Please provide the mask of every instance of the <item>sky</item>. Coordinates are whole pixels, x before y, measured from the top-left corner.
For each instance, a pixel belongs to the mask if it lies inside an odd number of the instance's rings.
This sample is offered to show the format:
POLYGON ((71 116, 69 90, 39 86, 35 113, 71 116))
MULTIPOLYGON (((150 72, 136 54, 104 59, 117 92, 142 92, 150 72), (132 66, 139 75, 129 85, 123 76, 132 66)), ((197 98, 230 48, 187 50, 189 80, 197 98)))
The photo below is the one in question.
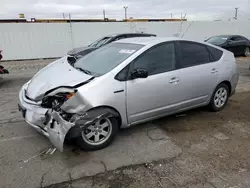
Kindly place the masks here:
POLYGON ((235 7, 239 8, 238 13, 238 20, 250 20, 250 0, 91 0, 18 0, 0 0, 0 18, 18 18, 19 13, 24 13, 27 19, 34 18, 63 18, 63 12, 66 18, 70 12, 72 18, 80 18, 84 19, 91 18, 103 18, 103 10, 106 10, 106 17, 114 19, 124 19, 124 6, 128 7, 127 11, 128 17, 139 18, 170 18, 172 13, 172 18, 180 18, 182 13, 189 20, 226 20, 233 19, 235 12, 235 7))

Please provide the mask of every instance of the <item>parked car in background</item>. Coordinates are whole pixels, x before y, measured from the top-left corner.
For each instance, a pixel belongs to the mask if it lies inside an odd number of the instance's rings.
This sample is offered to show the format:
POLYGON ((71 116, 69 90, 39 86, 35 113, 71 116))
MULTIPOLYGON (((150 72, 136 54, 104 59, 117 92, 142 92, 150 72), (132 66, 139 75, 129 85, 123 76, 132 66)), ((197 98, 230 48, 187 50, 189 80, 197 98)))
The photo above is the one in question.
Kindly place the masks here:
POLYGON ((27 123, 49 138, 56 148, 62 151, 65 138, 74 138, 81 148, 87 150, 97 150, 105 147, 111 143, 119 129, 190 109, 208 105, 212 111, 218 111, 224 108, 230 96, 234 94, 239 76, 236 67, 236 61, 233 53, 213 45, 175 38, 140 37, 121 40, 111 43, 88 54, 79 59, 73 64, 67 63, 67 57, 62 58, 44 68, 22 87, 19 94, 19 108, 27 123))
POLYGON ((234 55, 239 55, 250 56, 250 40, 242 36, 238 35, 222 35, 218 36, 214 36, 204 41, 215 45, 216 45, 230 51, 234 53, 234 55))
POLYGON ((123 39, 137 37, 156 37, 156 35, 155 34, 139 33, 124 33, 120 34, 115 34, 106 36, 99 39, 95 41, 86 47, 82 47, 76 48, 72 50, 67 53, 68 55, 73 56, 77 58, 81 57, 103 46, 112 42, 123 39))

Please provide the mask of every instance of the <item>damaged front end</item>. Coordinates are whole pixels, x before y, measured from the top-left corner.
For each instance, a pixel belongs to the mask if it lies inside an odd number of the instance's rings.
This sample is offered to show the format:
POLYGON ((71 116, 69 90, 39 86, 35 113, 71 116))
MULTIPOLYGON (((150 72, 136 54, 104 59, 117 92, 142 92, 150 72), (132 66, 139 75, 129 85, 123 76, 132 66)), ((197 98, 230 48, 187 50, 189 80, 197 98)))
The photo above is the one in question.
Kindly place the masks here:
POLYGON ((68 134, 70 138, 81 136, 81 132, 83 131, 100 119, 107 118, 113 116, 119 116, 115 113, 106 109, 100 110, 93 110, 87 111, 93 108, 84 98, 84 97, 77 92, 77 90, 70 88, 60 88, 53 91, 48 94, 43 98, 41 106, 45 108, 49 108, 45 115, 45 122, 44 120, 45 129, 48 133, 48 137, 53 145, 60 151, 62 152, 65 139, 68 134))
POLYGON ((80 95, 78 94, 76 89, 68 87, 63 87, 61 88, 57 88, 53 90, 46 93, 42 100, 41 107, 49 109, 45 114, 45 120, 43 124, 45 125, 45 129, 48 133, 48 137, 53 145, 60 151, 63 152, 63 146, 65 138, 70 129, 75 126, 77 121, 86 115, 85 110, 84 112, 86 106, 81 99, 80 95))
POLYGON ((100 115, 90 113, 86 113, 81 115, 75 114, 72 117, 69 121, 65 120, 62 115, 58 112, 52 110, 48 110, 47 114, 46 112, 47 128, 48 136, 51 142, 58 150, 62 152, 66 135, 67 135, 71 128, 74 128, 75 132, 74 135, 75 137, 80 136, 81 136, 81 132, 88 128, 90 126, 94 124, 99 120, 105 118, 112 117, 115 115, 119 115, 107 111, 103 111, 100 115))

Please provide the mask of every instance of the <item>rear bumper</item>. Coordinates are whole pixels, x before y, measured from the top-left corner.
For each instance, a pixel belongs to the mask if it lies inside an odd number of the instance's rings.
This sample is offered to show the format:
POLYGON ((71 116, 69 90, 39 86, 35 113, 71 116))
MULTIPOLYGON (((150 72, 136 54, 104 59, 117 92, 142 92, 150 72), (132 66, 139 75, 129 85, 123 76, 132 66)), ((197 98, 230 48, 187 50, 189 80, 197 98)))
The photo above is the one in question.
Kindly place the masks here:
POLYGON ((232 92, 231 90, 230 97, 234 95, 235 94, 235 90, 233 90, 232 92))
POLYGON ((231 80, 231 91, 230 95, 231 97, 234 93, 235 94, 236 91, 236 87, 238 83, 239 78, 239 74, 237 71, 233 76, 231 80))

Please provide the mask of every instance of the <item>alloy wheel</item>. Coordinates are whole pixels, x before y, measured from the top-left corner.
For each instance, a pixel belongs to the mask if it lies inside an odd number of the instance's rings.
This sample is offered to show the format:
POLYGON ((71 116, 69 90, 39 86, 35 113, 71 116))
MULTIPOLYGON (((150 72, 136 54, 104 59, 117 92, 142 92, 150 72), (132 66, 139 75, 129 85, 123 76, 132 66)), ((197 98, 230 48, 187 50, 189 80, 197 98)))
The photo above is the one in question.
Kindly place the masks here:
POLYGON ((219 88, 216 92, 214 96, 214 105, 218 108, 220 108, 224 106, 227 100, 228 94, 227 90, 223 87, 219 88))
POLYGON ((82 132, 82 139, 87 143, 91 145, 98 145, 102 144, 108 140, 112 132, 112 126, 111 122, 108 118, 105 118, 98 120, 96 123, 90 126, 84 130, 82 132))

